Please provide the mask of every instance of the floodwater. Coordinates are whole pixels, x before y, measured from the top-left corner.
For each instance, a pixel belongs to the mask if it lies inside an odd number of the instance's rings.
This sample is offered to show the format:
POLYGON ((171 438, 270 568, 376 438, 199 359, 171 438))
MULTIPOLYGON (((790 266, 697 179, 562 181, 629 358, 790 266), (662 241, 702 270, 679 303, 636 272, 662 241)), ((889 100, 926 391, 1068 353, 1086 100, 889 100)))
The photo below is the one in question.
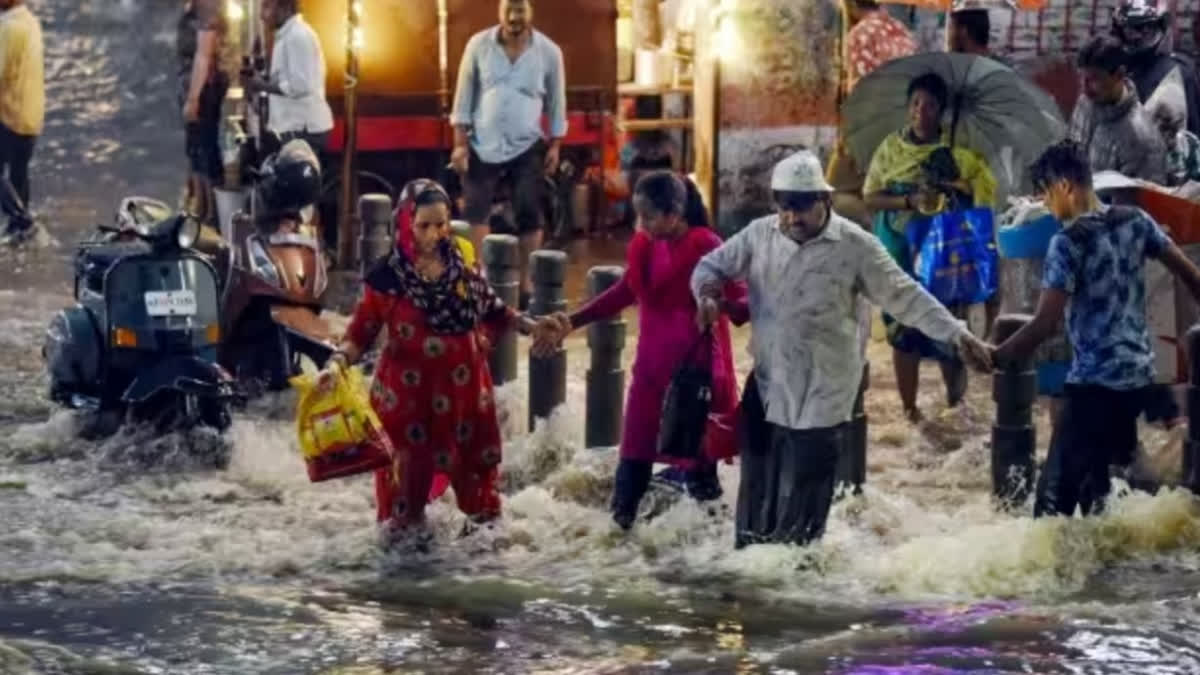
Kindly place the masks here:
MULTIPOLYGON (((119 438, 98 445, 74 439, 75 418, 47 404, 39 350, 44 324, 69 298, 65 246, 0 258, 0 673, 316 674, 357 675, 426 672, 545 673, 1200 673, 1200 515, 1192 496, 1176 491, 1125 494, 1102 519, 1041 519, 998 513, 990 503, 987 441, 992 408, 988 381, 976 377, 962 410, 944 410, 934 368, 924 373, 922 403, 930 421, 918 428, 901 419, 886 349, 873 343, 869 476, 866 494, 837 503, 824 541, 807 549, 765 546, 733 552, 731 518, 737 483, 737 466, 721 467, 725 508, 711 511, 657 492, 645 507, 654 517, 627 534, 615 531, 605 511, 616 453, 581 447, 586 344, 572 338, 567 404, 531 434, 524 431, 524 380, 500 389, 507 443, 504 468, 505 516, 495 528, 459 539, 462 519, 448 501, 430 507, 437 538, 429 553, 381 549, 374 529, 371 485, 365 477, 309 485, 298 457, 287 399, 265 403, 238 417, 228 437, 119 438), (228 470, 207 469, 213 452, 232 452, 228 470)), ((46 24, 51 111, 35 169, 36 208, 55 239, 68 244, 111 213, 119 196, 133 191, 173 201, 181 176, 169 58, 175 3, 164 0, 45 0, 33 3, 46 24)), ((1147 433, 1145 441, 1161 473, 1170 474, 1178 459, 1162 434, 1147 433)), ((576 251, 572 301, 585 267, 613 259, 608 245, 598 254, 576 251)))

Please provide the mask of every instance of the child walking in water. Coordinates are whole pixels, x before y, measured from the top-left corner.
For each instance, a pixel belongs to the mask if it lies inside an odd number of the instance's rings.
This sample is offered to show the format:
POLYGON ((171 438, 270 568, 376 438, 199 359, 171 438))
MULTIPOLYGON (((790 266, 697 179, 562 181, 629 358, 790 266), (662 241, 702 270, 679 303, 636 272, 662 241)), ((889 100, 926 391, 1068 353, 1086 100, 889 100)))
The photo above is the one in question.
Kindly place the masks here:
MULTIPOLYGON (((694 268, 704 255, 720 246, 721 240, 712 229, 696 186, 668 171, 656 171, 641 177, 634 190, 633 203, 639 228, 628 246, 626 273, 621 281, 569 316, 558 315, 560 341, 570 331, 616 315, 633 304, 638 304, 639 336, 626 407, 624 428, 611 508, 615 522, 624 529, 632 527, 641 500, 647 490, 655 461, 677 464, 685 471, 688 493, 701 502, 720 498, 721 488, 716 475, 716 462, 736 455, 736 442, 710 444, 705 458, 692 462, 657 456, 657 439, 664 398, 673 374, 689 356, 689 347, 710 339, 713 386, 712 414, 725 416, 735 412, 738 397, 731 350, 729 324, 724 318, 713 327, 711 336, 702 336, 695 320, 697 307, 688 285, 694 268)), ((744 284, 727 284, 724 296, 731 310, 745 306, 744 284)), ((706 346, 698 352, 709 353, 706 346)))

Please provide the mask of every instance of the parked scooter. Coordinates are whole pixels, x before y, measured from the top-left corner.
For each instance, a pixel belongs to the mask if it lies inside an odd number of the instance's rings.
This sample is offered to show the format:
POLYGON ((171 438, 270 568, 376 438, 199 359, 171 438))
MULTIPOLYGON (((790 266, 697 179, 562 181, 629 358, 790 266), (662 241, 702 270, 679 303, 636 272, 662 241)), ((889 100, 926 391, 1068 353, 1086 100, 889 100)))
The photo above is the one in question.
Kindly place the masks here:
POLYGON ((320 195, 321 178, 318 160, 306 142, 294 139, 264 163, 257 176, 253 213, 236 216, 234 231, 251 230, 238 254, 226 293, 225 335, 220 360, 250 394, 287 389, 289 379, 301 371, 301 358, 308 358, 317 369, 322 367, 335 348, 333 330, 321 316, 321 298, 329 283, 319 233, 309 217, 320 195))
MULTIPOLYGON (((118 226, 99 226, 101 239, 80 244, 75 259, 75 306, 58 312, 47 329, 43 352, 50 374, 50 398, 66 406, 97 413, 84 434, 102 437, 116 432, 124 422, 154 424, 160 432, 204 426, 224 431, 230 424, 229 402, 237 396, 232 377, 217 364, 221 308, 218 273, 206 257, 192 249, 201 229, 199 222, 185 214, 171 214, 150 225, 145 219, 164 215, 153 209, 118 219, 118 226)), ((122 213, 132 201, 125 200, 122 213)))

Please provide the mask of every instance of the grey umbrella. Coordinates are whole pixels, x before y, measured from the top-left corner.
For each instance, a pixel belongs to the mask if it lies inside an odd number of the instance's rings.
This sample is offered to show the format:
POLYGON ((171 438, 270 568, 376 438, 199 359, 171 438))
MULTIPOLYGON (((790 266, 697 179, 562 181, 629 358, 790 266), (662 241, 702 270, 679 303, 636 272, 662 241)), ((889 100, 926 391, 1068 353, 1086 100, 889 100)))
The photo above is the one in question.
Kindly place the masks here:
POLYGON ((872 155, 887 135, 903 128, 907 122, 907 87, 913 79, 931 72, 940 75, 949 86, 950 96, 944 123, 950 128, 952 145, 973 149, 987 159, 998 179, 1017 189, 1028 188, 1025 168, 1047 147, 1065 137, 1066 126, 1053 99, 1033 83, 999 62, 980 56, 952 53, 924 53, 886 63, 860 80, 842 107, 844 138, 858 166, 867 167, 872 155))

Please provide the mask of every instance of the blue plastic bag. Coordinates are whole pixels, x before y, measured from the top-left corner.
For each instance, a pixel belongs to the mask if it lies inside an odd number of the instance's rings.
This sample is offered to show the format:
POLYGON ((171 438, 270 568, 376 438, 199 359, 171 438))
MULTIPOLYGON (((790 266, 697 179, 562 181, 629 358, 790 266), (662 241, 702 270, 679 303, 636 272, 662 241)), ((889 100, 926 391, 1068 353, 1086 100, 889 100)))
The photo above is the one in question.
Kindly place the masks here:
POLYGON ((997 292, 999 280, 998 254, 995 242, 993 213, 990 209, 977 208, 940 213, 928 218, 913 220, 908 231, 910 242, 918 252, 914 272, 921 284, 944 305, 966 305, 986 302, 997 292))

